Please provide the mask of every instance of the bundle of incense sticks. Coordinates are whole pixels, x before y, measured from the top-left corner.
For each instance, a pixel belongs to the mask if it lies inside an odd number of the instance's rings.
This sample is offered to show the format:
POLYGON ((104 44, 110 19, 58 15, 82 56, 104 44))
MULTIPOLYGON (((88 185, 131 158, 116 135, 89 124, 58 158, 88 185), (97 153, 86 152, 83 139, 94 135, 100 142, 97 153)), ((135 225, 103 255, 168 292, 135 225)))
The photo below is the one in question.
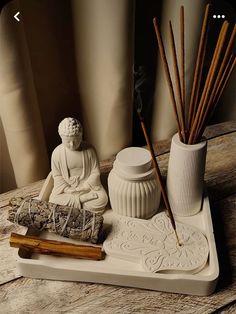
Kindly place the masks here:
POLYGON ((195 68, 190 100, 186 105, 185 94, 185 55, 184 32, 184 6, 180 7, 180 66, 179 68, 175 40, 171 22, 169 21, 170 40, 173 60, 174 72, 174 79, 176 90, 174 90, 162 38, 156 17, 153 21, 159 49, 162 62, 171 98, 180 139, 183 143, 190 144, 194 144, 200 141, 209 120, 224 90, 236 63, 236 59, 234 43, 236 32, 236 24, 229 36, 229 23, 224 21, 220 30, 217 41, 209 68, 205 77, 203 75, 203 70, 207 46, 211 12, 211 7, 208 3, 205 10, 195 68))

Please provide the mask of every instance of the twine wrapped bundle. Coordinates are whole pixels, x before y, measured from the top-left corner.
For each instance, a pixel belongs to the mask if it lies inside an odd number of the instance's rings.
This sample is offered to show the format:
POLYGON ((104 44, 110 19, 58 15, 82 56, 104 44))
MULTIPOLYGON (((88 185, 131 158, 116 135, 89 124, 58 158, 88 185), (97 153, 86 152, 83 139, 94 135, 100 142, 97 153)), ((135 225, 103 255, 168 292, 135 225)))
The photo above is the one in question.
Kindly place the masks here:
POLYGON ((9 203, 10 207, 8 220, 14 223, 27 227, 33 227, 40 231, 44 230, 58 234, 65 237, 83 241, 88 241, 92 243, 97 243, 100 230, 101 230, 103 222, 103 216, 100 214, 94 213, 87 210, 58 205, 44 201, 40 201, 35 199, 16 197, 18 198, 12 198, 9 203))

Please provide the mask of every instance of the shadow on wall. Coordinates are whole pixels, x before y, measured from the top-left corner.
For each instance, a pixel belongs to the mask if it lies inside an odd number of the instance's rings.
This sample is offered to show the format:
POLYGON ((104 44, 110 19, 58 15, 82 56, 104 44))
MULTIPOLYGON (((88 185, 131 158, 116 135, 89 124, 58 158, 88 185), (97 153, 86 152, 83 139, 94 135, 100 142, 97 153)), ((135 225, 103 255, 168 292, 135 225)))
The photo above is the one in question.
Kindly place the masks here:
POLYGON ((16 187, 16 181, 14 175, 13 168, 11 163, 8 149, 4 132, 1 119, 0 120, 0 175, 0 193, 2 193, 7 191, 16 187))

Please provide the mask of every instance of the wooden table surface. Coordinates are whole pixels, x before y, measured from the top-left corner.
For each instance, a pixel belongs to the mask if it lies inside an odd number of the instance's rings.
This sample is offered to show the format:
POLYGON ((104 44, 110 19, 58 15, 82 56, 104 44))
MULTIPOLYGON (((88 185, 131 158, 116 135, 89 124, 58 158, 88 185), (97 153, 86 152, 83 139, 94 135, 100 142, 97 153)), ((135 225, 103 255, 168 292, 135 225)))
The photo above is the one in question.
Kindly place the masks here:
MULTIPOLYGON (((178 294, 168 293, 116 286, 90 283, 67 282, 33 279, 21 277, 17 272, 16 268, 15 249, 9 247, 9 237, 11 232, 24 233, 26 228, 12 224, 7 220, 8 204, 9 199, 14 196, 37 196, 42 186, 42 181, 0 195, 0 313, 84 313, 88 314, 99 313, 107 314, 112 313, 198 313, 236 313, 236 243, 235 239, 236 233, 236 121, 208 127, 205 134, 208 139, 208 149, 205 179, 207 184, 210 201, 220 269, 220 277, 215 293, 207 297, 201 297, 178 294)), ((155 148, 163 175, 166 175, 169 153, 170 141, 161 141, 155 148)), ((108 172, 111 167, 112 160, 101 163, 101 167, 104 172, 108 172)))

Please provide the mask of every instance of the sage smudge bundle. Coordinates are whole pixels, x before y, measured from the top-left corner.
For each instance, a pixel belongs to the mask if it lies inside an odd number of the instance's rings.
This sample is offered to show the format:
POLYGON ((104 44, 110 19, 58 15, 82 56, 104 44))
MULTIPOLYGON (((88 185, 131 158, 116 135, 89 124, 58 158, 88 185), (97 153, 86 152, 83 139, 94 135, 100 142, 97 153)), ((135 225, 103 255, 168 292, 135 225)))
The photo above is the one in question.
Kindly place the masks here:
POLYGON ((64 237, 70 238, 83 241, 87 241, 93 243, 97 243, 100 230, 102 229, 103 221, 103 216, 100 214, 89 211, 90 210, 79 209, 71 207, 59 205, 35 199, 15 197, 11 199, 9 203, 10 207, 8 220, 14 223, 27 227, 32 227, 40 231, 44 230, 58 234, 64 237))

